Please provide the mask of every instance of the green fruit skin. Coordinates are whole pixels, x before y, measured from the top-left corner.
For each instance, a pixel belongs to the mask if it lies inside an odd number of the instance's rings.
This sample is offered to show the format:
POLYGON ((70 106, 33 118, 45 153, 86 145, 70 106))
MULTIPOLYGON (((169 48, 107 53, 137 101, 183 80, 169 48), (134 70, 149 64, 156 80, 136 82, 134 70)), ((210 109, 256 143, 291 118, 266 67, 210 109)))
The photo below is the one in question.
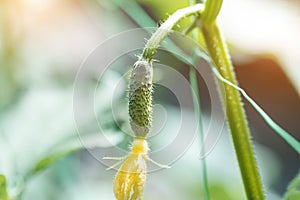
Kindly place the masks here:
POLYGON ((145 138, 149 132, 151 127, 152 117, 152 66, 150 62, 144 61, 137 61, 134 66, 131 76, 131 80, 129 88, 129 106, 130 124, 133 131, 136 137, 145 138))

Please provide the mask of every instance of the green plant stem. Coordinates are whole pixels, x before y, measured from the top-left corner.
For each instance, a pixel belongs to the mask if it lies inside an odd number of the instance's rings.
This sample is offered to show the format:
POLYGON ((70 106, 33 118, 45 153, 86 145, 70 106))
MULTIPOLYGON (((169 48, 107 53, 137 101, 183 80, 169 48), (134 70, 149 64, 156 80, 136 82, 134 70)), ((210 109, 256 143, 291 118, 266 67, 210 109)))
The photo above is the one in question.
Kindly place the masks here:
MULTIPOLYGON (((201 104, 198 85, 197 81, 197 77, 195 68, 192 65, 189 69, 189 76, 192 90, 193 90, 192 96, 193 100, 194 107, 197 119, 198 119, 199 131, 199 135, 200 145, 202 145, 204 140, 203 121, 201 109, 201 104)), ((206 160, 205 158, 201 159, 202 178, 204 190, 204 200, 209 200, 210 198, 207 169, 206 160)), ((194 29, 193 32, 193 37, 198 43, 202 43, 199 40, 199 31, 200 33, 199 29, 194 29)), ((196 64, 197 57, 196 53, 194 53, 192 58, 193 62, 193 64, 196 64)), ((190 5, 193 5, 197 3, 197 0, 190 0, 190 5)), ((191 19, 195 21, 196 17, 195 17, 191 19)), ((194 49, 195 52, 198 49, 194 49)))
MULTIPOLYGON (((219 82, 222 87, 224 87, 225 95, 224 104, 226 107, 226 113, 238 161, 247 197, 252 200, 261 200, 265 198, 264 196, 263 189, 252 146, 249 129, 239 93, 236 89, 226 84, 219 82)), ((202 28, 208 51, 218 70, 223 77, 237 86, 237 83, 230 57, 226 46, 222 38, 218 27, 214 21, 210 23, 204 23, 202 28)))
POLYGON ((167 19, 157 30, 151 37, 148 41, 143 51, 141 58, 150 61, 152 61, 158 47, 162 41, 170 32, 174 25, 175 25, 182 19, 191 15, 200 14, 204 7, 203 4, 196 4, 196 5, 185 8, 178 10, 167 19))
MULTIPOLYGON (((199 131, 199 135, 200 143, 202 144, 204 140, 203 129, 202 120, 201 107, 198 89, 198 85, 197 81, 196 72, 195 68, 191 67, 190 66, 189 79, 190 77, 191 86, 193 93, 192 98, 193 96, 193 102, 196 115, 198 119, 199 131)), ((208 181, 207 168, 206 164, 206 160, 204 157, 201 161, 203 187, 204 187, 204 198, 205 200, 209 200, 210 198, 208 181)))
POLYGON ((203 23, 211 24, 211 23, 215 21, 219 13, 222 6, 223 0, 206 0, 205 4, 205 8, 202 14, 202 15, 201 19, 203 23))

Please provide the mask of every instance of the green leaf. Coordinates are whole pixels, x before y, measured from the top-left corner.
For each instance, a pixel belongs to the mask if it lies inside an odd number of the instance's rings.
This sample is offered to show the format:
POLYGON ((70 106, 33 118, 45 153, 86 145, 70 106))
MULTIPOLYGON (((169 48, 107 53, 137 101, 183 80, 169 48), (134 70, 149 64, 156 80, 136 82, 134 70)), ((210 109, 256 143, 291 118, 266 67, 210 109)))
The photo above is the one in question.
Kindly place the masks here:
POLYGON ((53 154, 42 159, 36 164, 33 170, 34 173, 37 173, 48 167, 59 160, 81 149, 78 149, 80 148, 76 149, 67 150, 53 154))
POLYGON ((6 185, 6 177, 4 175, 0 174, 0 200, 8 200, 8 197, 6 185))
POLYGON ((237 85, 232 83, 223 77, 219 72, 217 68, 216 69, 212 63, 212 69, 216 77, 223 82, 238 90, 260 115, 271 128, 289 144, 299 155, 300 153, 300 145, 299 141, 286 131, 282 128, 276 123, 272 120, 270 116, 266 113, 264 111, 253 99, 251 99, 245 91, 237 85))
POLYGON ((287 200, 299 200, 300 198, 300 172, 292 181, 289 185, 286 193, 285 194, 284 199, 287 200))
POLYGON ((72 149, 60 151, 56 153, 54 153, 50 155, 45 157, 37 162, 34 166, 25 176, 24 180, 27 181, 35 175, 51 166, 51 165, 55 163, 61 159, 73 153, 82 149, 84 148, 74 148, 76 149, 72 149))
POLYGON ((29 170, 25 176, 25 182, 27 181, 35 175, 51 166, 51 165, 55 163, 61 159, 71 154, 85 149, 88 148, 90 149, 100 147, 114 146, 119 143, 123 140, 123 135, 114 130, 108 130, 110 129, 106 130, 106 136, 101 135, 101 136, 96 135, 98 134, 88 134, 85 136, 81 136, 81 141, 80 139, 79 141, 77 137, 73 138, 70 138, 64 142, 61 146, 57 145, 52 148, 56 150, 54 152, 50 153, 43 158, 36 162, 31 169, 32 170, 29 170), (84 141, 85 146, 80 142, 84 141))

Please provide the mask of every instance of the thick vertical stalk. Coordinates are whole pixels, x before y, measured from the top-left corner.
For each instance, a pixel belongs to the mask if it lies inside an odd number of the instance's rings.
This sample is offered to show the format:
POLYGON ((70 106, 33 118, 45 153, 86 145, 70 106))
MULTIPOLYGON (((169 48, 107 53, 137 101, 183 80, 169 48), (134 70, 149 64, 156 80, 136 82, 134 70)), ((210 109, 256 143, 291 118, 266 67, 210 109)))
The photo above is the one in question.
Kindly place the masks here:
MULTIPOLYGON (((235 89, 227 84, 223 84, 225 90, 224 103, 226 107, 226 112, 227 118, 231 132, 234 145, 239 165, 243 180, 244 185, 248 199, 255 200, 260 200, 265 198, 254 154, 250 137, 250 134, 244 110, 242 104, 239 92, 235 89)), ((237 84, 235 75, 227 48, 222 38, 219 30, 215 22, 210 23, 203 23, 203 32, 207 47, 209 53, 217 68, 222 76, 226 79, 235 84, 237 84)))
MULTIPOLYGON (((219 82, 220 86, 224 87, 225 94, 224 95, 224 104, 226 107, 226 113, 235 149, 247 197, 251 200, 260 200, 265 199, 262 184, 257 166, 253 149, 246 117, 239 92, 234 88, 222 82, 219 82)), ((202 29, 209 54, 216 67, 222 76, 233 84, 237 85, 235 74, 227 48, 227 47, 222 37, 219 29, 216 23, 216 19, 222 6, 222 0, 206 0, 205 7, 201 17, 202 29)))

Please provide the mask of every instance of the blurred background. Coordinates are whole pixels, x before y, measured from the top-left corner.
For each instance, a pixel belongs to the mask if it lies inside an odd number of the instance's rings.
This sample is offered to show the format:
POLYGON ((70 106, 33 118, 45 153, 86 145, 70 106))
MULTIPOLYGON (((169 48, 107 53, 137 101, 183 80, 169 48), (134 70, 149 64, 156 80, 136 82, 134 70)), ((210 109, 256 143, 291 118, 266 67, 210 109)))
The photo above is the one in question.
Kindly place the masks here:
MULTIPOLYGON (((135 59, 134 55, 141 53, 139 50, 115 63, 116 67, 106 71, 104 77, 99 81, 99 74, 95 73, 99 68, 104 68, 103 63, 95 61, 90 70, 84 71, 84 79, 76 90, 78 105, 85 102, 90 95, 87 91, 95 88, 95 113, 98 123, 91 119, 90 113, 82 109, 77 110, 80 127, 79 129, 74 118, 74 82, 83 62, 97 46, 115 35, 134 28, 145 27, 156 27, 177 9, 188 6, 188 1, 178 0, 167 1, 151 0, 13 0, 0 0, 0 173, 6 176, 8 192, 11 197, 18 196, 23 200, 82 199, 114 199, 112 189, 115 170, 105 171, 107 167, 92 155, 116 155, 114 145, 125 151, 132 140, 128 123, 126 94, 128 79, 128 72, 135 59), (113 101, 116 109, 113 114, 110 108, 113 101), (42 164, 38 161, 48 157, 42 164), (116 92, 116 85, 121 89, 116 92), (103 128, 99 132, 99 124, 103 128)), ((300 25, 300 2, 295 0, 225 0, 219 18, 219 24, 228 43, 240 86, 280 125, 300 141, 300 103, 299 99, 300 85, 300 25)), ((253 108, 245 101, 245 106, 257 155, 259 165, 268 199, 281 199, 289 183, 298 172, 300 167, 300 159, 296 152, 269 127, 265 123, 253 108)), ((145 189, 145 199, 172 199, 176 200, 189 199, 202 199, 203 191, 201 164, 199 158, 200 146, 197 137, 177 161, 172 164, 172 168, 149 174, 145 189)), ((218 143, 207 157, 209 184, 212 199, 245 199, 242 183, 230 135, 225 127, 218 143)), ((166 88, 158 86, 155 91, 154 102, 165 106, 154 110, 154 129, 166 137, 153 136, 150 141, 152 149, 169 144, 175 124, 180 122, 180 113, 186 113, 190 120, 194 119, 192 104, 180 108, 173 94, 166 88), (166 123, 160 131, 159 123, 166 118, 166 123)), ((204 122, 208 121, 210 98, 204 82, 198 74, 204 122)), ((188 79, 189 66, 164 53, 158 53, 159 59, 165 60, 188 79)), ((175 30, 182 31, 188 26, 189 19, 184 19, 175 30)), ((157 159, 164 164, 167 153, 157 159)), ((164 76, 165 79, 177 84, 173 77, 164 76)), ((183 48, 190 48, 185 44, 177 44, 183 48)), ((183 132, 195 132, 187 127, 183 132)), ((145 43, 145 41, 131 41, 135 43, 145 43)), ((108 48, 107 53, 115 50, 108 48)), ((158 70, 156 79, 160 79, 158 70)))

